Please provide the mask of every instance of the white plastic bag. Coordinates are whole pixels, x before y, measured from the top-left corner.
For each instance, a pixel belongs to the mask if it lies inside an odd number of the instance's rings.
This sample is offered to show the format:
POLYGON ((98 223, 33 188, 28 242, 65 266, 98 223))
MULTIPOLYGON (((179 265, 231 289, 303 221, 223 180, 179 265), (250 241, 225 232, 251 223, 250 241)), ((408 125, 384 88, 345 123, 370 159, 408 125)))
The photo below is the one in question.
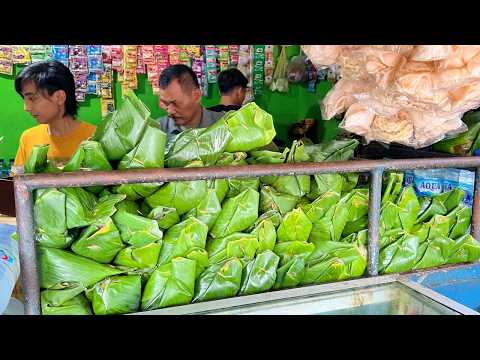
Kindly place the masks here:
POLYGON ((10 237, 16 227, 9 225, 0 224, 0 314, 3 314, 9 303, 14 288, 20 272, 18 249, 18 242, 10 237))

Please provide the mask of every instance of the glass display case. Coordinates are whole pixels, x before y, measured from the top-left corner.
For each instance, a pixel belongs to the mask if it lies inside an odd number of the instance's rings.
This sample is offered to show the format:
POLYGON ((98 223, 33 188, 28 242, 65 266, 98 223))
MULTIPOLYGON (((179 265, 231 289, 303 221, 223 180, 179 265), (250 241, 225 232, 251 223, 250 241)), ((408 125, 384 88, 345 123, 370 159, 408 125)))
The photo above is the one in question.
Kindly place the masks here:
POLYGON ((408 277, 396 274, 331 283, 300 287, 257 294, 191 304, 138 313, 149 315, 211 314, 226 315, 437 315, 478 314, 477 312, 462 305, 417 283, 410 281, 408 277))
POLYGON ((361 288, 338 291, 289 299, 270 301, 258 304, 251 304, 225 309, 219 309, 202 312, 198 314, 237 314, 260 315, 384 315, 449 315, 458 313, 422 294, 418 293, 399 283, 382 284, 361 288))

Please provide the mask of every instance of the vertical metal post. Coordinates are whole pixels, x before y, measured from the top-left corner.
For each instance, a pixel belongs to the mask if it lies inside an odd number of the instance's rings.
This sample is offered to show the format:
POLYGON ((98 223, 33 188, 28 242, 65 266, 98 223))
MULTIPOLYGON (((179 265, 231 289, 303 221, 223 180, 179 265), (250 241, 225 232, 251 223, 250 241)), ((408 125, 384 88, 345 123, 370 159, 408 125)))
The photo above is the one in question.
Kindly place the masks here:
POLYGON ((22 285, 22 289, 25 301, 24 306, 26 315, 40 315, 40 289, 38 268, 36 258, 34 238, 33 207, 33 195, 26 185, 16 182, 14 186, 16 206, 16 218, 20 221, 17 221, 17 231, 19 239, 19 249, 22 285))
POLYGON ((378 274, 379 239, 379 225, 381 201, 382 182, 383 168, 378 167, 372 170, 370 174, 369 201, 368 226, 368 276, 377 276, 378 274))
POLYGON ((471 234, 476 240, 480 241, 480 168, 476 168, 475 177, 475 187, 474 191, 472 215, 471 225, 471 234))

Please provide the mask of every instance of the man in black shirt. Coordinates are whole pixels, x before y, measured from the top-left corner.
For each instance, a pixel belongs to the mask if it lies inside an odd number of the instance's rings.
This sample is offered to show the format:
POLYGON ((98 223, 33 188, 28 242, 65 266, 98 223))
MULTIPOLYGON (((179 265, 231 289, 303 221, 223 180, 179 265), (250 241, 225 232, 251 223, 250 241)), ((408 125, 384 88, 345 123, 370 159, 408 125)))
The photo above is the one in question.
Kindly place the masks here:
POLYGON ((248 80, 238 69, 233 68, 220 72, 218 79, 218 84, 221 96, 220 104, 207 109, 216 112, 223 112, 240 109, 245 99, 248 80))

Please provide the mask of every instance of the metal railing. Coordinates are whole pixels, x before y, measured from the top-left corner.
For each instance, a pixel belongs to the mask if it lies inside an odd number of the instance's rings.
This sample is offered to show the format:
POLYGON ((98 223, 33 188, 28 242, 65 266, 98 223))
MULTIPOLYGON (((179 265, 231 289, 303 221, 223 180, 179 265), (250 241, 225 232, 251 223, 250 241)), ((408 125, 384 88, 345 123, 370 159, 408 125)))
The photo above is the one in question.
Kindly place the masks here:
POLYGON ((144 169, 84 172, 52 174, 19 175, 14 178, 14 186, 16 205, 17 229, 19 240, 19 250, 21 266, 22 285, 24 293, 26 314, 40 314, 40 287, 38 267, 35 248, 32 191, 39 188, 60 187, 81 187, 97 185, 115 185, 122 184, 197 180, 208 179, 272 176, 307 175, 333 173, 370 172, 368 223, 368 263, 367 272, 369 276, 378 276, 379 238, 379 224, 383 171, 398 171, 420 169, 447 168, 472 168, 476 170, 471 232, 473 237, 479 240, 480 228, 479 194, 480 188, 480 157, 456 157, 454 158, 405 159, 395 160, 360 160, 316 163, 304 163, 269 165, 253 165, 220 167, 144 169))

